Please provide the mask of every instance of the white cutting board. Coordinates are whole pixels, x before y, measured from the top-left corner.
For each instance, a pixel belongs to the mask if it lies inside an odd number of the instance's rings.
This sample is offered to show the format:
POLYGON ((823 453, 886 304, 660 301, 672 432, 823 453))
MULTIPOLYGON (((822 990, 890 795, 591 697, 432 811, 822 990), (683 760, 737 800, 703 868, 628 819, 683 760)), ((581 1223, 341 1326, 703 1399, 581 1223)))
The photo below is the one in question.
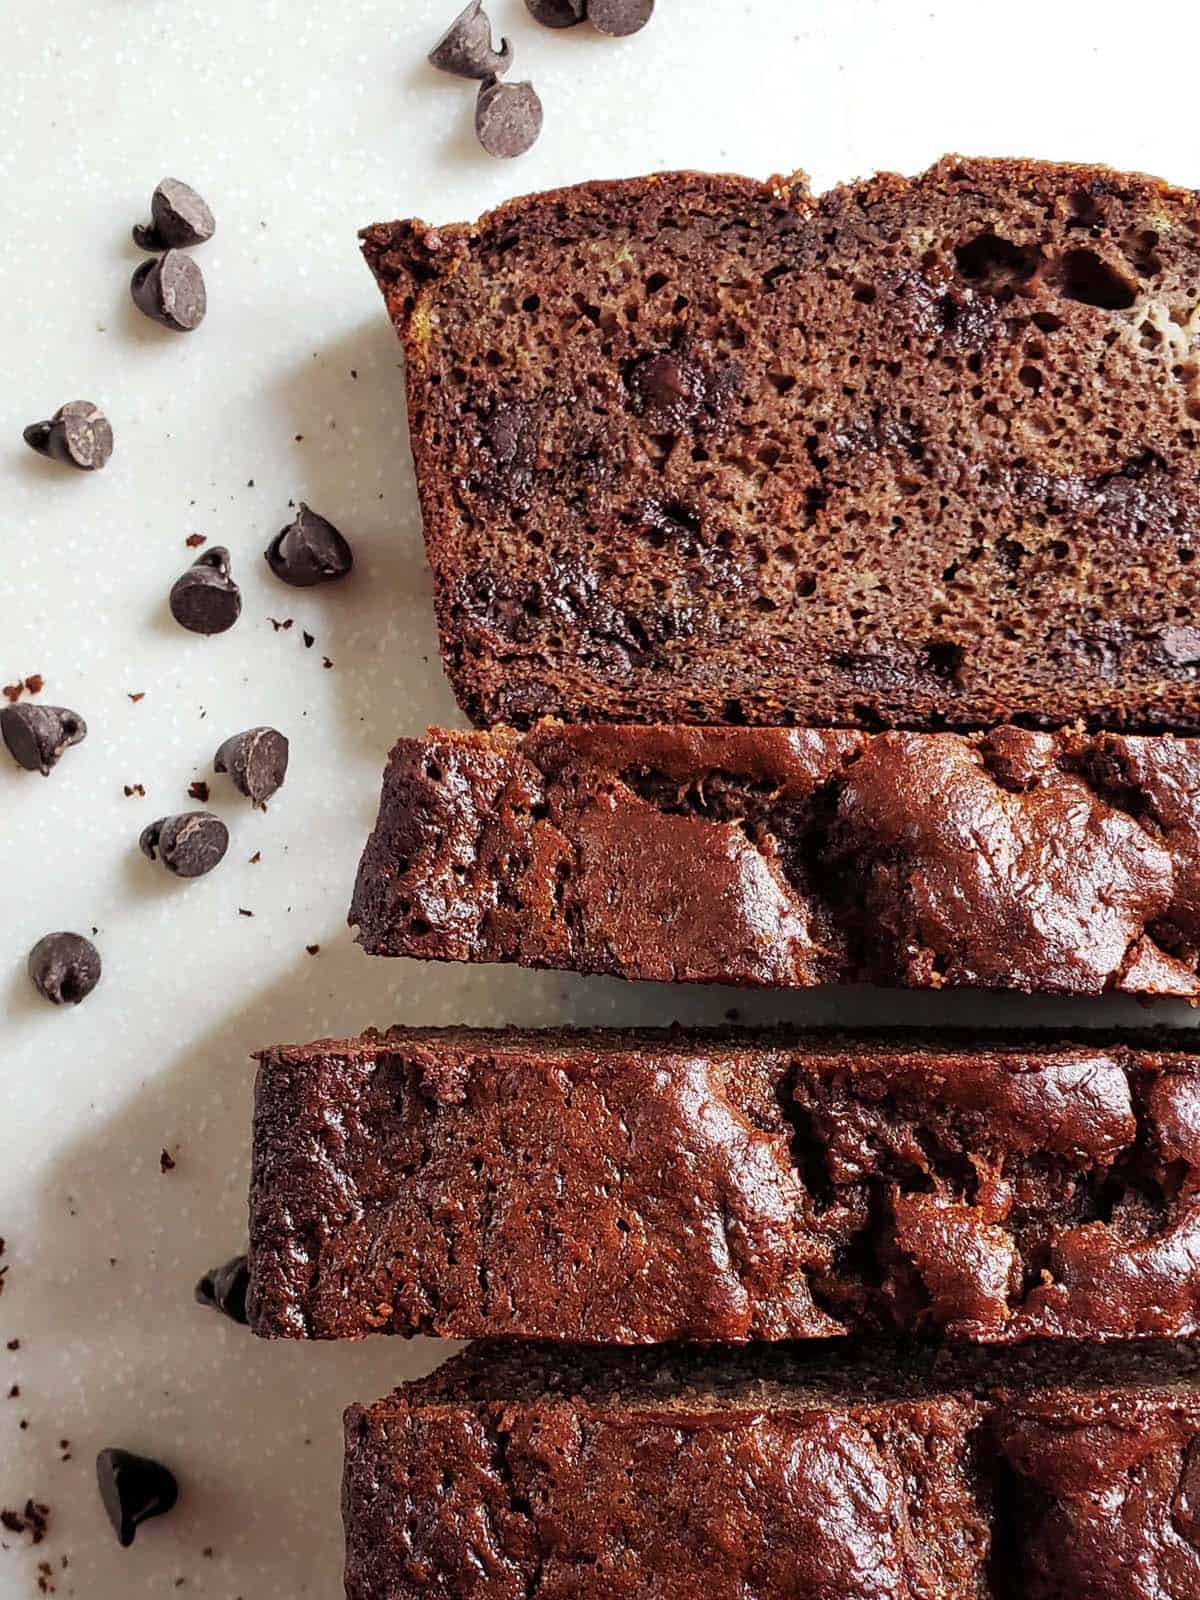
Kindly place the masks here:
MULTIPOLYGON (((457 713, 440 674, 403 421, 398 349, 355 245, 359 226, 402 215, 464 219, 521 190, 685 165, 765 174, 805 167, 817 188, 880 167, 917 171, 945 150, 1104 160, 1200 186, 1200 138, 1188 82, 1200 45, 1200 12, 1171 2, 983 5, 976 0, 661 0, 654 24, 625 43, 538 30, 518 0, 496 0, 492 13, 546 102, 543 140, 516 164, 493 163, 473 146, 470 89, 422 64, 457 0, 56 0, 52 7, 0 0, 0 680, 44 674, 46 700, 80 710, 92 732, 47 781, 0 761, 0 1222, 9 1270, 0 1300, 0 1506, 49 1503, 50 1537, 34 1551, 0 1536, 0 1600, 36 1594, 38 1560, 51 1562, 58 1594, 112 1600, 175 1594, 270 1600, 340 1592, 340 1411, 435 1363, 438 1346, 381 1341, 347 1348, 267 1346, 191 1304, 193 1280, 243 1242, 252 1048, 389 1023, 719 1020, 732 1003, 750 1020, 1141 1023, 1141 1008, 840 992, 786 999, 367 960, 351 944, 344 913, 389 741, 457 713), (181 808, 224 736, 256 723, 274 723, 293 741, 290 779, 265 817, 213 786, 235 840, 222 869, 189 886, 166 878, 136 853, 144 823, 181 808), (193 181, 217 211, 219 235, 199 252, 212 309, 194 336, 169 336, 131 311, 126 282, 139 257, 127 237, 162 175, 193 181), (120 1551, 93 1490, 94 1453, 112 1443, 161 1455, 184 1486, 179 1509, 120 1551), (288 590, 271 579, 260 554, 300 497, 341 526, 359 557, 352 581, 324 592, 288 590), (164 608, 192 531, 231 548, 246 607, 237 629, 215 640, 183 634, 164 608), (103 403, 117 433, 112 464, 94 479, 54 469, 23 448, 20 429, 76 396, 103 403), (78 1011, 56 1012, 35 997, 24 976, 25 951, 46 930, 97 927, 104 983, 78 1011)), ((1187 1024, 1186 1008, 1166 1006, 1155 1017, 1187 1024)))

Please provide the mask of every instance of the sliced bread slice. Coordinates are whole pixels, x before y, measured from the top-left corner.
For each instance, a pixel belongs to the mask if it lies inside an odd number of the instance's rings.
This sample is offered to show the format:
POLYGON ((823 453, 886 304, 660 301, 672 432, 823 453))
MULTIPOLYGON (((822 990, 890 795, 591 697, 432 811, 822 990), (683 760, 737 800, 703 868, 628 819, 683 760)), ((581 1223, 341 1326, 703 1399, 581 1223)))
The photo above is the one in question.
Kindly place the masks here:
POLYGON ((1143 731, 1200 729, 1200 629, 1194 621, 1200 517, 1200 203, 1193 192, 1099 167, 947 158, 912 181, 887 174, 813 198, 800 178, 769 183, 688 173, 582 186, 511 202, 470 227, 404 222, 367 229, 363 246, 405 347, 412 442, 446 666, 463 707, 478 724, 536 719, 885 726, 1090 725, 1143 731))

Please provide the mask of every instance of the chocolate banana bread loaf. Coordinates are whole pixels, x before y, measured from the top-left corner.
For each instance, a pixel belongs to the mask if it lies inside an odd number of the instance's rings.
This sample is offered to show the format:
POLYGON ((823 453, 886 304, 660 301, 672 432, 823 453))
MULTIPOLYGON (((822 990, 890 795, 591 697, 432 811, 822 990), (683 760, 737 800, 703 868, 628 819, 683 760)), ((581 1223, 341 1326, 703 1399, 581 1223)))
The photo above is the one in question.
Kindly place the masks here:
POLYGON ((1179 1350, 1112 1354, 1076 1351, 1031 1363, 1012 1358, 946 1363, 899 1348, 833 1356, 778 1347, 713 1358, 677 1351, 607 1353, 483 1346, 373 1405, 347 1411, 344 1501, 347 1600, 402 1600, 471 1595, 474 1600, 612 1600, 1092 1600, 1195 1600, 1200 1591, 1200 1400, 1195 1357, 1179 1350))
POLYGON ((624 726, 570 727, 546 722, 525 734, 441 732, 397 743, 385 774, 378 822, 361 860, 350 917, 369 953, 464 961, 503 961, 642 979, 723 982, 788 988, 853 979, 920 988, 967 986, 1048 993, 1200 995, 1200 740, 1003 729, 976 735, 624 726))
POLYGON ((1200 629, 1195 622, 1200 504, 1200 205, 1196 194, 1102 167, 947 158, 912 181, 888 174, 811 198, 801 176, 767 183, 689 173, 583 186, 510 202, 472 227, 403 222, 367 229, 363 248, 406 349, 410 428, 446 665, 462 705, 475 722, 522 725, 544 714, 572 720, 890 726, 1090 725, 1140 731, 1200 729, 1200 629))
POLYGON ((1000 1343, 1035 1338, 1113 1340, 1200 1334, 1200 1054, 1188 1052, 1189 1032, 1116 1044, 1096 1038, 869 1035, 703 1032, 488 1032, 397 1029, 355 1040, 264 1052, 257 1087, 250 1216, 250 1322, 259 1335, 353 1339, 375 1331, 467 1338, 503 1336, 605 1344, 806 1339, 868 1330, 1000 1343))

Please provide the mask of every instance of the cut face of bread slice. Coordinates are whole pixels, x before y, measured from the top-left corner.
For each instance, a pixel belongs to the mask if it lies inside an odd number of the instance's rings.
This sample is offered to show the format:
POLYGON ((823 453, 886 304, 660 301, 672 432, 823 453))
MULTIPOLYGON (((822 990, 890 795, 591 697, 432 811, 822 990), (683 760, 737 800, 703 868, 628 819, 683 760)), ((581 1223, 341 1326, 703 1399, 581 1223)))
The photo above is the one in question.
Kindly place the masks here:
POLYGON ((948 158, 914 180, 885 175, 813 198, 798 179, 771 183, 687 173, 584 186, 512 202, 468 228, 406 222, 367 229, 363 246, 405 347, 412 441, 446 664, 462 706, 475 722, 525 725, 542 714, 573 720, 883 726, 1088 725, 1146 731, 1200 728, 1200 628, 1194 622, 1200 507, 1200 213, 1196 194, 1102 168, 948 158))
POLYGON ((355 1339, 374 1332, 628 1344, 808 1339, 868 1331, 1005 1344, 1035 1338, 1122 1341, 1200 1333, 1200 1056, 1172 1046, 1179 1034, 1115 1045, 1097 1038, 869 1035, 703 1032, 399 1030, 266 1052, 259 1059, 250 1214, 250 1325, 264 1337, 355 1339))
POLYGON ((648 1600, 705 1595, 719 1600, 1183 1600, 1200 1593, 1200 1405, 1193 1355, 1167 1351, 1117 1358, 1091 1350, 1028 1363, 1013 1358, 954 1363, 902 1348, 833 1356, 769 1350, 715 1357, 673 1350, 642 1355, 483 1345, 386 1399, 347 1412, 344 1490, 347 1600, 466 1595, 491 1600, 534 1594, 572 1600, 648 1600))
POLYGON ((378 822, 361 861, 350 917, 369 953, 464 961, 501 961, 639 979, 736 983, 784 989, 859 980, 917 988, 970 987, 1056 994, 1125 993, 1195 997, 1200 986, 1200 741, 1173 737, 1035 733, 1009 727, 983 735, 540 724, 526 734, 435 732, 396 744, 385 775, 378 822))

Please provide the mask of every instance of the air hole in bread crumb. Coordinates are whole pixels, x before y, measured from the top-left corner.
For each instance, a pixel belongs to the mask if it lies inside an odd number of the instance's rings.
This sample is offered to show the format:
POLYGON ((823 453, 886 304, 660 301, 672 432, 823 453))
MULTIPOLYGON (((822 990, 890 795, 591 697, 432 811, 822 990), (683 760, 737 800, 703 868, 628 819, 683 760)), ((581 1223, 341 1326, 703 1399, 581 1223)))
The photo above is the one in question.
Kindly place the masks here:
POLYGON ((948 680, 953 680, 958 676, 964 659, 964 648, 954 641, 933 639, 926 641, 923 652, 925 665, 932 675, 948 680))
POLYGON ((1031 277, 1039 266, 1040 255, 1035 247, 1025 248, 993 233, 984 233, 955 248, 954 254, 960 273, 969 280, 987 288, 997 289, 1013 281, 1023 281, 1031 277))
POLYGON ((1128 310, 1136 300, 1136 286, 1093 250, 1078 249, 1067 252, 1062 261, 1062 292, 1067 298, 1102 309, 1115 310, 1128 310))

